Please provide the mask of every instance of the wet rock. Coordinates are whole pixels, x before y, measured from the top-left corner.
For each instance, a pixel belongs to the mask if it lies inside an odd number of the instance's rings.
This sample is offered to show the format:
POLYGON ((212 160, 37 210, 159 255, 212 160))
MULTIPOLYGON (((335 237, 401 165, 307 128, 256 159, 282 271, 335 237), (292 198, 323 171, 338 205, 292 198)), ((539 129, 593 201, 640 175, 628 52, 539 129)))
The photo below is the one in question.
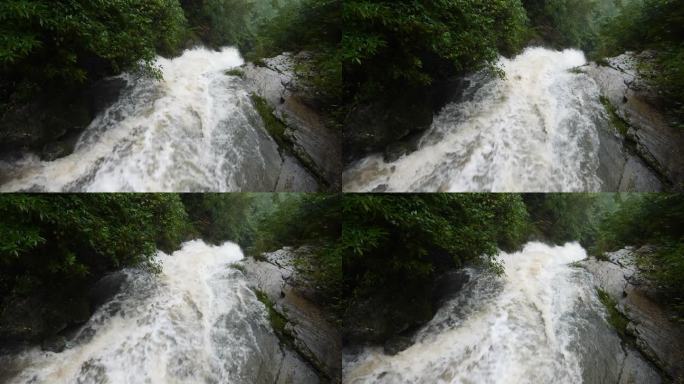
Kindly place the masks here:
POLYGON ((115 272, 105 276, 96 282, 90 290, 88 294, 88 297, 94 309, 98 308, 113 298, 120 291, 127 279, 125 272, 115 272))
POLYGON ((3 303, 5 307, 0 315, 0 345, 4 341, 15 342, 40 340, 57 334, 71 326, 81 324, 88 320, 91 315, 88 300, 84 298, 76 298, 64 300, 46 297, 33 296, 24 298, 13 297, 3 303))
POLYGON ((470 280, 470 276, 465 270, 456 270, 452 271, 449 271, 439 276, 435 281, 435 287, 433 290, 433 302, 438 306, 439 306, 446 301, 451 299, 458 295, 463 286, 470 280))
POLYGON ((659 192, 663 191, 664 187, 662 183, 650 168, 648 168, 641 159, 633 156, 629 156, 623 170, 622 178, 618 187, 617 191, 640 191, 659 192))
POLYGON ((400 141, 391 144, 385 149, 384 154, 384 158, 385 162, 393 162, 404 156, 413 152, 418 149, 420 140, 422 136, 422 132, 410 135, 406 138, 400 141))
POLYGON ((433 107, 427 91, 406 89, 388 101, 377 102, 354 107, 345 121, 343 143, 345 150, 344 157, 346 162, 350 162, 372 152, 384 151, 388 145, 406 138, 410 135, 425 131, 431 126, 434 114, 433 107))
POLYGON ((315 384, 321 381, 314 371, 308 368, 305 362, 300 359, 294 352, 287 352, 281 362, 276 380, 273 382, 276 384, 287 384, 310 383, 315 384))
POLYGON ((260 97, 264 98, 273 109, 275 116, 287 126, 284 136, 291 145, 291 150, 298 160, 310 170, 315 173, 328 184, 329 189, 338 190, 341 185, 341 153, 340 138, 338 133, 326 125, 326 118, 322 113, 315 94, 309 89, 302 85, 295 74, 296 60, 306 60, 306 55, 302 54, 295 57, 291 54, 285 53, 273 58, 263 60, 262 65, 246 64, 242 69, 244 74, 243 78, 249 89, 260 97))
POLYGON ((413 344, 413 340, 409 337, 403 336, 395 336, 386 341, 383 347, 385 354, 390 355, 395 355, 407 349, 413 344))
POLYGON ((304 247, 299 249, 285 248, 275 252, 265 254, 258 260, 250 259, 245 262, 246 275, 255 288, 265 293, 274 304, 276 310, 284 315, 288 322, 285 329, 293 336, 293 346, 299 356, 321 373, 324 379, 338 383, 341 379, 341 339, 336 327, 330 323, 326 314, 319 304, 314 301, 316 295, 310 292, 315 289, 304 277, 299 274, 295 264, 296 252, 312 252, 309 248, 304 247))
POLYGON ((287 154, 283 155, 284 160, 282 168, 276 185, 275 192, 287 192, 291 191, 304 192, 319 192, 319 185, 315 178, 293 157, 287 154))
MULTIPOLYGON (((653 56, 648 51, 640 54, 627 53, 607 60, 607 66, 591 64, 581 69, 596 81, 603 95, 615 109, 616 114, 630 126, 625 139, 631 142, 638 157, 646 163, 650 168, 663 177, 676 189, 682 189, 684 184, 684 132, 669 125, 665 117, 658 106, 660 104, 657 92, 643 80, 641 75, 638 71, 638 60, 650 60, 653 56)), ((656 191, 656 187, 640 191, 656 191)), ((634 176, 634 169, 630 169, 632 176, 634 176)))
POLYGON ((67 345, 67 339, 63 336, 54 336, 44 340, 41 344, 41 349, 44 351, 59 353, 65 350, 67 345))
POLYGON ((641 254, 654 251, 654 247, 644 247, 637 249, 628 247, 619 251, 606 254, 607 260, 590 259, 583 262, 584 266, 594 275, 596 285, 612 296, 618 304, 618 309, 628 318, 629 322, 627 329, 635 338, 635 343, 639 351, 676 381, 684 379, 684 327, 671 321, 666 308, 656 300, 656 289, 650 281, 641 274, 636 265, 636 258, 641 254))
POLYGON ((117 100, 126 83, 122 78, 111 78, 99 81, 82 90, 70 89, 46 90, 33 100, 29 102, 15 102, 0 118, 0 147, 8 151, 14 151, 24 149, 35 150, 46 160, 50 160, 70 154, 73 150, 73 137, 82 132, 99 113, 117 100))
POLYGON ((625 357, 622 363, 618 384, 633 384, 650 383, 657 384, 663 381, 656 371, 652 369, 650 365, 639 355, 639 353, 631 349, 628 349, 625 357))

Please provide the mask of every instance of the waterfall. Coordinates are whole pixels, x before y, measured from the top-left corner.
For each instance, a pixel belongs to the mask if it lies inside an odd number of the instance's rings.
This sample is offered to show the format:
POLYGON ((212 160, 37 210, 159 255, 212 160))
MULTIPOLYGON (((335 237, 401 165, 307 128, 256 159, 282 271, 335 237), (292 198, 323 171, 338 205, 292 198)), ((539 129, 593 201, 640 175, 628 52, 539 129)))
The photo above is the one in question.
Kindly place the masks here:
POLYGON ((658 382, 658 377, 645 362, 625 349, 616 333, 605 320, 605 312, 596 294, 591 276, 586 270, 570 265, 587 257, 585 251, 577 242, 555 247, 539 243, 528 243, 521 252, 499 254, 499 260, 506 270, 503 277, 470 269, 472 279, 454 298, 444 303, 432 320, 413 335, 414 345, 394 356, 385 355, 380 347, 366 347, 360 352, 344 353, 344 383, 351 383, 576 383, 658 382))
POLYGON ((508 192, 599 191, 602 183, 597 174, 599 163, 599 135, 596 126, 606 119, 596 83, 585 74, 573 73, 572 68, 586 64, 585 54, 576 50, 554 51, 542 48, 529 48, 513 59, 502 58, 497 65, 506 73, 504 78, 488 76, 484 73, 477 73, 466 79, 470 84, 461 101, 447 105, 435 118, 432 126, 419 141, 417 151, 404 156, 393 162, 384 162, 382 155, 372 155, 353 164, 343 173, 344 190, 352 192, 387 191, 392 192, 479 191, 508 192))
POLYGON ((203 48, 195 48, 184 52, 182 56, 172 59, 158 58, 155 65, 160 69, 163 78, 159 80, 126 74, 121 76, 128 84, 119 100, 94 120, 80 137, 72 154, 51 162, 40 161, 37 156, 28 154, 19 159, 0 163, 0 174, 4 174, 1 190, 64 191, 108 192, 115 191, 158 192, 240 191, 269 191, 274 189, 282 161, 276 144, 265 132, 262 121, 253 106, 248 93, 239 77, 226 74, 227 70, 241 65, 243 61, 236 49, 230 48, 214 51, 203 48))
POLYGON ((17 373, 8 383, 270 383, 274 383, 281 360, 276 359, 281 350, 266 318, 266 309, 248 287, 242 272, 229 266, 243 257, 240 247, 230 242, 220 246, 211 246, 196 240, 184 244, 181 250, 169 255, 160 252, 155 261, 162 267, 158 274, 138 269, 125 269, 126 281, 122 289, 113 299, 97 310, 88 322, 77 331, 66 350, 60 353, 44 352, 36 347, 13 356, 4 356, 0 362, 5 367, 12 366, 17 373))

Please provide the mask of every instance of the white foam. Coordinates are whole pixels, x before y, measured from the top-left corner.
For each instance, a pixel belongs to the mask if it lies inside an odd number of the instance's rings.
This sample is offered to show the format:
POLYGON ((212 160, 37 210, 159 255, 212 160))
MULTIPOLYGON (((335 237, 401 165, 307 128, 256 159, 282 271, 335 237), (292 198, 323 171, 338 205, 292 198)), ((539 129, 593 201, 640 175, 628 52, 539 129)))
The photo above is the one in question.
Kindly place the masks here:
POLYGON ((241 272, 229 267, 231 263, 241 260, 243 255, 239 247, 231 242, 220 246, 210 246, 198 240, 184 243, 183 248, 172 255, 159 253, 157 260, 161 265, 161 274, 154 274, 138 270, 127 270, 128 280, 123 291, 95 313, 74 339, 76 344, 60 353, 43 352, 35 348, 14 357, 14 363, 25 368, 9 383, 161 383, 216 382, 247 382, 242 379, 247 360, 257 354, 260 348, 259 341, 252 332, 255 326, 269 329, 264 308, 246 284, 241 272))
POLYGON ((587 63, 583 53, 576 50, 554 51, 542 48, 529 48, 512 60, 501 58, 499 65, 506 74, 505 79, 483 79, 482 74, 471 76, 472 85, 467 92, 473 94, 471 100, 446 106, 435 119, 431 128, 420 141, 419 150, 387 164, 380 155, 373 155, 359 161, 348 168, 343 175, 345 191, 368 192, 380 187, 390 192, 479 191, 508 192, 593 191, 600 190, 600 180, 597 176, 599 140, 595 121, 603 118, 598 86, 586 75, 572 73, 568 70, 587 63))
POLYGON ((528 243, 520 253, 502 253, 499 257, 506 270, 503 277, 479 276, 466 287, 463 295, 443 305, 433 319, 415 335, 416 344, 394 356, 385 355, 381 348, 368 348, 358 355, 345 355, 344 383, 573 383, 583 382, 580 358, 569 346, 576 340, 576 324, 567 317, 574 310, 574 306, 592 287, 576 283, 576 271, 567 264, 586 258, 586 252, 576 243, 559 246, 550 246, 539 243, 528 243))
POLYGON ((260 120, 252 105, 248 94, 237 77, 226 75, 224 71, 244 64, 237 49, 227 47, 219 51, 196 48, 184 52, 182 56, 172 59, 158 58, 156 62, 164 78, 160 81, 121 75, 130 84, 117 102, 93 121, 80 138, 73 154, 51 162, 40 161, 36 156, 28 155, 18 161, 0 163, 0 172, 6 175, 7 182, 0 187, 5 192, 32 188, 47 191, 77 191, 100 192, 131 191, 141 192, 186 191, 240 191, 246 176, 259 180, 266 171, 280 165, 275 144, 262 149, 263 141, 273 142, 260 132, 260 120), (277 164, 270 164, 270 158, 276 158, 277 164))

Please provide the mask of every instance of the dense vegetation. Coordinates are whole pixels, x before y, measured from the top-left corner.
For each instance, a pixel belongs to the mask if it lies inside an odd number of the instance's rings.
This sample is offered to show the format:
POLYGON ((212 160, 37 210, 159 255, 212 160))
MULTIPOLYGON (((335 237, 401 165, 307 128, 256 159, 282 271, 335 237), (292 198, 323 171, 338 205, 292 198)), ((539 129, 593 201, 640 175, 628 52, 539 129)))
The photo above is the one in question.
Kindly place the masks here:
POLYGON ((684 3, 677 0, 633 0, 625 5, 618 16, 608 21, 602 30, 599 54, 603 56, 612 56, 627 50, 636 51, 653 50, 656 58, 642 63, 641 71, 647 78, 661 93, 662 101, 672 116, 672 124, 681 128, 684 127, 684 3))
POLYGON ((341 205, 343 198, 338 195, 314 194, 292 194, 279 197, 274 196, 275 201, 271 209, 265 210, 263 215, 256 221, 253 228, 254 234, 253 242, 249 244, 248 253, 256 257, 262 253, 279 249, 285 246, 296 246, 307 245, 312 247, 311 254, 301 254, 297 261, 299 270, 309 277, 320 290, 321 301, 332 310, 337 310, 339 306, 342 281, 342 256, 337 246, 337 242, 340 237, 342 224, 341 219, 341 205))
POLYGON ((656 246, 655 252, 640 255, 639 266, 649 277, 655 281, 660 292, 663 296, 679 314, 680 318, 684 318, 684 194, 633 194, 619 200, 618 208, 605 216, 599 225, 595 249, 595 253, 599 255, 603 252, 617 250, 626 245, 642 246, 647 244, 656 246))
POLYGON ((79 0, 10 0, 0 3, 0 72, 3 82, 0 86, 2 101, 13 95, 17 97, 31 96, 41 89, 51 87, 70 87, 133 68, 152 70, 152 62, 157 52, 168 54, 176 52, 182 40, 186 26, 186 19, 177 0, 105 0, 101 1, 79 0))
POLYGON ((0 339, 13 339, 38 338, 58 332, 71 323, 87 320, 90 310, 87 292, 90 286, 105 274, 128 267, 157 268, 154 259, 158 249, 168 253, 178 249, 182 241, 198 236, 212 243, 228 241, 249 242, 256 220, 252 218, 272 209, 267 196, 240 194, 179 195, 171 194, 87 194, 69 195, 14 194, 0 196, 0 330, 0 339))
POLYGON ((343 25, 341 20, 342 0, 300 0, 290 2, 281 7, 275 17, 261 24, 255 37, 245 55, 246 59, 257 62, 263 58, 272 57, 284 52, 307 52, 303 60, 298 60, 295 70, 300 79, 313 90, 323 111, 330 115, 329 125, 338 125, 341 113, 340 100, 342 93, 342 69, 340 47, 343 25))
POLYGON ((106 76, 130 70, 138 70, 154 74, 153 60, 157 54, 173 56, 190 43, 199 41, 212 47, 233 44, 248 50, 258 35, 258 26, 275 16, 286 1, 255 0, 33 0, 8 0, 0 3, 0 103, 22 103, 42 91, 53 89, 76 89, 106 76))
POLYGON ((355 0, 344 2, 344 19, 345 31, 342 44, 342 56, 345 67, 345 87, 350 99, 362 99, 375 98, 384 93, 412 86, 424 86, 438 80, 493 64, 500 53, 512 53, 521 47, 526 17, 525 12, 519 1, 486 1, 475 0, 428 2, 407 0, 390 1, 355 0))

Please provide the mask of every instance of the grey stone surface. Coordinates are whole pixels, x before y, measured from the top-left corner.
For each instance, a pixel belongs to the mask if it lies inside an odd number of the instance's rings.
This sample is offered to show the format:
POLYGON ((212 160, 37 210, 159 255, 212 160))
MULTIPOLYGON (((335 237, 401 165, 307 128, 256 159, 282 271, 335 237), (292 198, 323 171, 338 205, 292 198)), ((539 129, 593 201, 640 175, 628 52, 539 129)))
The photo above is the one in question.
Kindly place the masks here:
MULTIPOLYGON (((619 117, 629 124, 630 128, 627 134, 628 139, 635 143, 636 154, 647 163, 649 167, 663 175, 677 190, 681 190, 684 183, 684 132, 668 125, 664 116, 657 106, 658 102, 657 92, 650 87, 642 80, 637 68, 638 60, 648 60, 652 57, 648 51, 640 54, 627 53, 607 60, 608 66, 592 64, 582 67, 582 71, 592 77, 599 87, 602 94, 614 106, 619 117)), ((660 190, 656 187, 647 189, 635 189, 635 191, 655 191, 660 190)), ((636 188, 640 187, 639 182, 635 181, 633 185, 636 188)), ((647 182, 647 178, 641 180, 647 182)), ((621 187, 630 186, 626 184, 621 187)))
POLYGON ((305 192, 319 192, 319 187, 317 181, 294 157, 284 154, 283 156, 284 160, 276 186, 275 192, 286 192, 290 191, 305 192))
MULTIPOLYGON (((275 116, 285 123, 287 127, 285 134, 286 138, 292 143, 292 149, 300 161, 304 161, 306 166, 327 182, 331 189, 337 190, 341 187, 342 151, 339 134, 325 125, 324 118, 314 104, 314 97, 308 89, 298 82, 294 72, 296 58, 291 54, 285 53, 276 57, 263 60, 262 67, 249 63, 243 67, 244 79, 248 87, 252 92, 265 99, 274 110, 275 116)), ((300 54, 297 59, 306 60, 305 55, 300 54)))
POLYGON ((251 281, 255 288, 265 293, 274 304, 276 309, 286 317, 288 321, 286 328, 293 336, 296 348, 300 354, 333 382, 339 382, 341 378, 341 338, 335 326, 329 322, 323 310, 312 298, 311 290, 316 290, 305 278, 298 273, 294 265, 295 252, 308 252, 307 248, 295 249, 285 248, 276 252, 264 254, 264 260, 248 259, 244 264, 247 277, 251 281))
POLYGON ((654 299, 654 287, 638 270, 635 259, 640 253, 653 252, 653 247, 644 247, 637 249, 628 247, 619 251, 606 254, 609 260, 602 260, 590 259, 583 262, 584 266, 594 275, 595 284, 613 297, 618 304, 618 308, 629 320, 628 330, 632 333, 636 340, 636 344, 640 351, 656 364, 675 380, 684 381, 684 327, 671 321, 665 307, 654 299))

